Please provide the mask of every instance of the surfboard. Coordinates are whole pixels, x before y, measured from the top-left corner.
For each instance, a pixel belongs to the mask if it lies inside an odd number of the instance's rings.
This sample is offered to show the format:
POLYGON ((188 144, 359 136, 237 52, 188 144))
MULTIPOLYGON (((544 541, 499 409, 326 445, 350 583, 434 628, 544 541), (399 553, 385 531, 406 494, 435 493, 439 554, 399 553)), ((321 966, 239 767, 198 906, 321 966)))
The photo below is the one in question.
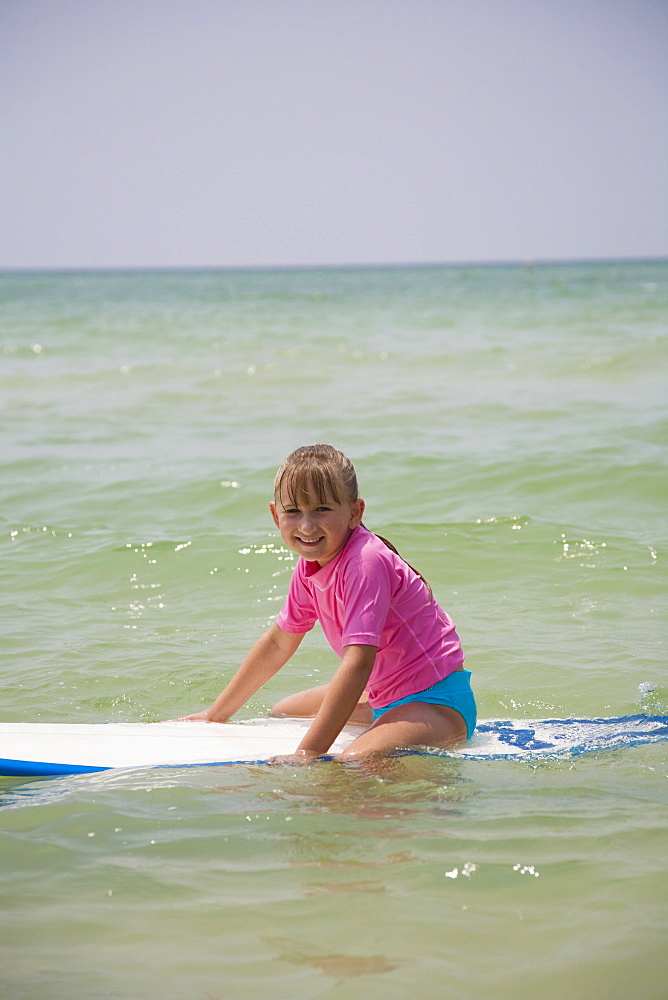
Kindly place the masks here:
MULTIPOLYGON (((272 756, 293 753, 309 726, 310 720, 264 718, 245 722, 220 724, 185 720, 144 724, 135 723, 70 724, 64 723, 0 723, 0 776, 40 776, 78 774, 123 768, 180 767, 264 763, 272 756)), ((421 751, 463 759, 511 759, 524 761, 577 755, 585 752, 614 750, 668 739, 668 716, 633 715, 613 718, 544 720, 494 719, 480 720, 472 739, 447 751, 421 751)), ((330 749, 330 756, 344 750, 364 727, 347 726, 330 749)))

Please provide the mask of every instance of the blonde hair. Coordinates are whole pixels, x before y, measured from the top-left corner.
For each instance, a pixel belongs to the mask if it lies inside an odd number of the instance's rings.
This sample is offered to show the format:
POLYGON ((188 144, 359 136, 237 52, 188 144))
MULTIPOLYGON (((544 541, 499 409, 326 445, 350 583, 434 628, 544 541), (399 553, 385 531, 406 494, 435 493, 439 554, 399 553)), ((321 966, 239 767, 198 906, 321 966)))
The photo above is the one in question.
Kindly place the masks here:
MULTIPOLYGON (((313 497, 323 504, 329 497, 337 503, 354 503, 359 497, 357 477, 353 464, 341 451, 328 444, 317 444, 298 448, 287 457, 278 470, 274 483, 274 500, 283 499, 292 506, 297 506, 313 497)), ((421 573, 403 558, 393 544, 381 535, 375 533, 380 540, 412 569, 427 587, 431 599, 433 595, 431 586, 421 573)))

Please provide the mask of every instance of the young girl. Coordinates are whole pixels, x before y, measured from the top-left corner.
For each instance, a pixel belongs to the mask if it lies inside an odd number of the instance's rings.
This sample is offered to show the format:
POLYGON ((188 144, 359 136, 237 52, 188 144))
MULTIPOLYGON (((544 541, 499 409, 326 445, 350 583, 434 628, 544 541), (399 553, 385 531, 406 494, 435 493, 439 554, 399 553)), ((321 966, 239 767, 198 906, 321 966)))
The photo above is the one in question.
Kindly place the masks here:
POLYGON ((341 662, 330 683, 283 699, 272 709, 272 714, 315 718, 294 755, 272 759, 275 763, 310 760, 326 753, 347 721, 371 724, 340 756, 348 758, 415 745, 447 747, 472 736, 477 712, 470 684, 470 673, 462 668, 464 656, 452 621, 434 599, 428 585, 385 539, 368 531, 361 522, 366 503, 359 496, 353 463, 331 445, 315 445, 296 449, 277 471, 271 514, 285 544, 299 555, 286 601, 275 622, 254 646, 231 681, 208 709, 187 718, 224 723, 289 660, 317 619, 341 662))

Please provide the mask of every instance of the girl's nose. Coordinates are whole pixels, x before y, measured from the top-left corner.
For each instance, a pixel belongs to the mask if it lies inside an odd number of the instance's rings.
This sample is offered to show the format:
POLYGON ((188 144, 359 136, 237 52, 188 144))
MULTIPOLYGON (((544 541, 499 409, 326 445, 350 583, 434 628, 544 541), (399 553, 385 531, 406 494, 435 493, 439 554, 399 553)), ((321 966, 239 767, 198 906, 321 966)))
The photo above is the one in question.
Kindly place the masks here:
POLYGON ((312 533, 316 527, 314 517, 309 513, 303 511, 300 520, 299 528, 302 533, 307 534, 312 533))

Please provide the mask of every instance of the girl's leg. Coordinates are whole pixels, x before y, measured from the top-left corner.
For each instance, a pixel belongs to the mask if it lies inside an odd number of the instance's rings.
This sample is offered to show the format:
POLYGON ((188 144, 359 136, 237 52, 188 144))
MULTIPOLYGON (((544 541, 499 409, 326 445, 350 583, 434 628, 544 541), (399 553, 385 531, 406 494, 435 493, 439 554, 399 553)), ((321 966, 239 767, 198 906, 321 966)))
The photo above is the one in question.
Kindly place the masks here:
POLYGON ((287 716, 295 718, 308 718, 315 717, 323 701, 328 685, 323 685, 289 695, 271 707, 271 716, 287 716))
MULTIPOLYGON (((288 716, 294 718, 314 718, 320 709, 329 685, 323 685, 292 694, 282 699, 271 708, 271 716, 288 716)), ((367 702, 368 695, 364 692, 352 714, 349 721, 356 724, 369 725, 373 722, 373 714, 367 702)))
POLYGON ((462 716, 454 709, 440 705, 417 702, 411 702, 392 709, 382 715, 344 751, 339 755, 339 759, 353 758, 376 752, 386 752, 400 747, 427 746, 447 748, 467 739, 466 725, 462 716))

